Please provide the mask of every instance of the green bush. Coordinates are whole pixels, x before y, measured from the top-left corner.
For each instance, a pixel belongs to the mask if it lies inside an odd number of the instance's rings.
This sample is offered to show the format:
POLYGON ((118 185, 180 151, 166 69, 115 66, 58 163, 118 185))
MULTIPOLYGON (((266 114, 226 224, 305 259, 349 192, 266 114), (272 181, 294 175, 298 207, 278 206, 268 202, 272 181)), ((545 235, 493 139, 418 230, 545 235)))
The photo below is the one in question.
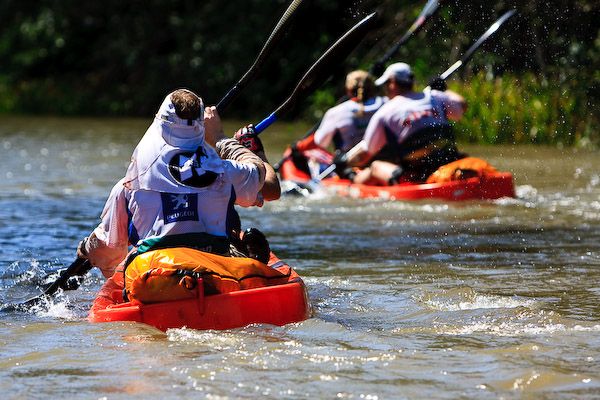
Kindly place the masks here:
MULTIPOLYGON (((290 0, 258 0, 225 2, 221 0, 207 0, 199 3, 182 0, 120 1, 37 0, 34 7, 27 1, 3 0, 0 5, 0 113, 114 116, 151 116, 166 93, 177 87, 188 87, 200 93, 209 105, 216 103, 247 70, 290 0)), ((499 1, 471 0, 467 2, 442 2, 439 13, 404 45, 390 62, 405 61, 412 65, 418 81, 424 83, 456 61, 474 41, 507 9, 517 9, 518 13, 490 38, 460 72, 465 77, 450 83, 468 98, 470 106, 467 116, 457 127, 460 139, 482 143, 539 143, 583 146, 599 144, 598 136, 600 93, 600 3, 596 0, 505 0, 499 1)), ((362 16, 379 8, 382 25, 365 37, 346 61, 332 66, 332 79, 308 99, 302 99, 286 118, 295 119, 302 115, 308 123, 313 122, 342 95, 345 73, 358 67, 367 69, 403 35, 422 10, 426 0, 363 0, 356 2, 314 0, 305 3, 282 41, 274 50, 260 71, 224 116, 245 120, 266 115, 282 103, 309 66, 344 32, 362 16)))
POLYGON ((463 119, 455 125, 459 140, 475 143, 529 143, 587 147, 600 145, 598 105, 588 101, 584 89, 566 83, 558 84, 543 80, 531 73, 520 76, 506 75, 488 80, 482 72, 461 86, 454 84, 452 88, 464 95, 468 103, 468 109, 463 119))

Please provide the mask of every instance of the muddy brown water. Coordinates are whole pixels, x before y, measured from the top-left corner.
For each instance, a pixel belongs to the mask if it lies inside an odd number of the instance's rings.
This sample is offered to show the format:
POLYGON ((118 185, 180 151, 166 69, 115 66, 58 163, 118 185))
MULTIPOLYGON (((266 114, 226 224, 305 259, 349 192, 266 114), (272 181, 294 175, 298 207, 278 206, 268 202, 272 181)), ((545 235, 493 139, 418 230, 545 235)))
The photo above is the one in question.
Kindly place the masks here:
MULTIPOLYGON (((598 152, 525 146, 464 147, 470 154, 486 158, 497 168, 514 172, 518 198, 484 202, 447 203, 436 201, 398 202, 346 199, 318 195, 307 198, 287 197, 258 209, 241 209, 244 227, 257 226, 267 234, 274 250, 305 278, 315 315, 307 321, 282 327, 252 326, 223 332, 180 329, 163 332, 134 323, 90 324, 84 318, 102 279, 95 271, 78 291, 60 295, 52 305, 26 313, 0 312, 0 390, 4 399, 50 398, 128 399, 133 398, 346 398, 350 399, 563 398, 600 398, 600 158, 598 152)), ((0 285, 0 303, 17 301, 37 292, 43 275, 72 261, 76 244, 94 226, 112 184, 123 175, 131 152, 149 121, 2 117, 0 121, 0 285)), ((276 161, 287 143, 302 135, 307 126, 277 123, 262 135, 272 161, 276 161)), ((236 125, 233 121, 226 126, 232 132, 236 125)))

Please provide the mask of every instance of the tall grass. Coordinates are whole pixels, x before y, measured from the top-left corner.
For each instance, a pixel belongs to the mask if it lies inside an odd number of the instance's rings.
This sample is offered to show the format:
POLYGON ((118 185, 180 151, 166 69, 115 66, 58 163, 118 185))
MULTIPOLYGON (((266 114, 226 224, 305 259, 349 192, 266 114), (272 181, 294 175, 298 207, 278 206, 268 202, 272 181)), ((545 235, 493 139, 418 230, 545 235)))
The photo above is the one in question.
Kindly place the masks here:
POLYGON ((463 95, 468 101, 468 110, 463 119, 455 125, 458 140, 476 143, 524 143, 549 144, 563 146, 596 147, 600 146, 600 124, 599 105, 588 97, 585 90, 577 88, 575 84, 557 83, 542 80, 533 74, 526 74, 518 77, 507 75, 487 80, 482 73, 460 86, 456 84, 450 87, 463 95))

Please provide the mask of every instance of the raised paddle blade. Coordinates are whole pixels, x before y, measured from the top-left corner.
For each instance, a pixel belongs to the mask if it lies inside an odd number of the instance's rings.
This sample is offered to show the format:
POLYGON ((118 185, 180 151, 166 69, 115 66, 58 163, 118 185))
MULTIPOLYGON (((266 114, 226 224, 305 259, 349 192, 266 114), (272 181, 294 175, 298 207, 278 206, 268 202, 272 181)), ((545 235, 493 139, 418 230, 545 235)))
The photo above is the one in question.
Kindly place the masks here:
POLYGON ((398 51, 408 40, 411 37, 419 31, 424 26, 426 21, 433 15, 434 15, 439 8, 439 0, 429 0, 415 21, 408 30, 395 45, 390 48, 381 58, 374 63, 369 72, 376 77, 384 73, 385 65, 391 58, 395 56, 398 51))
POLYGON ((509 11, 504 14, 485 31, 479 38, 464 54, 461 59, 456 62, 440 75, 440 79, 441 78, 445 80, 462 66, 468 61, 470 60, 477 49, 492 35, 500 28, 502 24, 516 13, 514 9, 509 11))
POLYGON ((273 30, 254 62, 245 74, 240 79, 219 102, 216 107, 218 112, 220 113, 225 110, 238 95, 241 91, 250 81, 256 74, 264 62, 267 57, 275 46, 281 39, 284 35, 286 30, 300 6, 304 0, 294 0, 288 7, 273 30))
POLYGON ((260 133, 277 120, 278 117, 291 109, 299 100, 304 98, 314 91, 318 86, 324 82, 339 65, 352 51, 366 35, 376 24, 376 13, 374 12, 360 21, 339 39, 313 64, 300 80, 289 97, 272 114, 256 125, 256 132, 260 133))

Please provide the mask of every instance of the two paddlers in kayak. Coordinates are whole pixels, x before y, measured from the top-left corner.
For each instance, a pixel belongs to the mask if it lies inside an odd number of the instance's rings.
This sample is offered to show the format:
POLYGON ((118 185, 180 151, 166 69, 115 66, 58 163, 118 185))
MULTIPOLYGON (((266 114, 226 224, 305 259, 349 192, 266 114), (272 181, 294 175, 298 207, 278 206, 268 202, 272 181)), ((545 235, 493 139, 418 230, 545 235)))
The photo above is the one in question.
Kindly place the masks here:
MULTIPOLYGON (((307 167, 308 163, 299 153, 309 156, 312 148, 326 149, 332 141, 336 152, 331 164, 335 165, 335 171, 340 178, 348 179, 355 183, 373 185, 393 185, 404 182, 421 183, 434 178, 439 182, 447 178, 434 173, 441 167, 462 160, 456 164, 456 170, 467 171, 473 169, 475 175, 491 166, 481 159, 473 159, 458 151, 450 121, 456 121, 462 117, 466 109, 465 99, 458 93, 448 90, 443 79, 435 77, 423 92, 414 91, 414 74, 407 63, 396 63, 389 66, 375 84, 384 88, 387 96, 383 98, 375 95, 371 77, 364 71, 354 71, 347 76, 346 89, 352 94, 348 81, 352 76, 357 77, 369 99, 363 105, 354 97, 328 110, 315 133, 293 145, 291 155, 297 169, 315 175, 307 167)), ((318 180, 326 177, 327 172, 322 172, 318 180)), ((324 169, 333 172, 334 168, 324 169)))
POLYGON ((403 181, 422 182, 439 167, 463 157, 457 149, 450 120, 460 120, 466 109, 466 103, 463 97, 453 91, 447 90, 444 80, 434 80, 434 87, 416 93, 414 75, 409 65, 405 63, 396 63, 389 66, 382 75, 375 81, 376 85, 384 87, 389 101, 376 112, 371 119, 361 142, 357 145, 357 149, 348 158, 335 160, 341 165, 347 164, 351 166, 367 166, 352 178, 355 183, 395 184, 403 181))
POLYGON ((336 151, 346 152, 356 145, 363 137, 367 126, 372 116, 384 103, 387 99, 381 96, 376 95, 376 90, 372 76, 367 71, 355 70, 346 75, 345 87, 347 99, 341 103, 328 110, 323 117, 315 132, 294 143, 291 148, 293 155, 297 156, 298 152, 303 153, 314 148, 327 149, 331 144, 336 151))

